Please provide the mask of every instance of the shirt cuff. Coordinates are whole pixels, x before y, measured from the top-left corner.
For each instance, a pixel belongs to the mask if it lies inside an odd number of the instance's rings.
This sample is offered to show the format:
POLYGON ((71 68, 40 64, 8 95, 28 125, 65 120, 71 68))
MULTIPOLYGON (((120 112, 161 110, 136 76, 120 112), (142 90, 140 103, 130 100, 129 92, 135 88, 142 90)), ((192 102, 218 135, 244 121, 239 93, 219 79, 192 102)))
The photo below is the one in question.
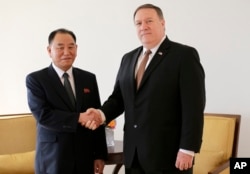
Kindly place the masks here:
POLYGON ((178 150, 186 154, 193 156, 195 155, 194 151, 187 150, 183 149, 180 149, 178 150))

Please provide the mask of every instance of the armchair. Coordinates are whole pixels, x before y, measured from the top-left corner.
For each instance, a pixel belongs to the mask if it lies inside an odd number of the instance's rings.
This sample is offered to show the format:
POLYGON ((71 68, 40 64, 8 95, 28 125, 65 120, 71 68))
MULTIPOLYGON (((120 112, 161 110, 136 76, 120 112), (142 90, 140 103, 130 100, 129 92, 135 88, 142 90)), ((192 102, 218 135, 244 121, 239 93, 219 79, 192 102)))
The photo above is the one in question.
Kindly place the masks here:
POLYGON ((0 115, 0 174, 34 174, 34 165, 35 147, 36 129, 36 125, 34 117, 30 113, 26 114, 16 114, 0 115))
POLYGON ((238 144, 240 124, 241 115, 224 114, 206 113, 204 115, 204 121, 203 140, 201 149, 200 153, 196 154, 195 159, 194 170, 194 174, 229 174, 229 165, 230 157, 237 157, 238 144))

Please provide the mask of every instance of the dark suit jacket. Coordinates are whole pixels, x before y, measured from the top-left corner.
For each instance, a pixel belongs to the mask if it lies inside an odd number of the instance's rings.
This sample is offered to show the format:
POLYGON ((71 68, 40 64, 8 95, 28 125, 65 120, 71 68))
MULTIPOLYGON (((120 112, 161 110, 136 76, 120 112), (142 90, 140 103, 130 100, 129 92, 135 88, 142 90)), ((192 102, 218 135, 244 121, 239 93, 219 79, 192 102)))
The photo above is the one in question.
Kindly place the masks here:
POLYGON ((26 77, 26 84, 28 92, 28 104, 33 114, 37 121, 37 136, 36 159, 36 174, 72 174, 74 169, 76 173, 93 174, 93 159, 105 159, 107 154, 107 149, 104 129, 103 125, 95 131, 90 130, 83 127, 78 123, 79 113, 84 112, 87 108, 92 107, 96 108, 100 106, 100 99, 95 75, 86 71, 75 68, 73 68, 73 72, 75 83, 75 87, 77 104, 76 109, 72 108, 70 101, 61 81, 52 66, 30 74, 26 77))
POLYGON ((136 149, 138 154, 138 158, 143 168, 147 170, 167 170, 175 168, 175 162, 178 150, 181 148, 198 152, 200 148, 202 140, 203 120, 203 115, 205 103, 205 92, 204 71, 200 62, 198 54, 194 48, 170 41, 167 37, 157 51, 145 72, 141 85, 138 91, 136 90, 135 73, 135 67, 139 56, 142 50, 142 46, 124 55, 119 69, 113 93, 101 108, 105 115, 108 122, 121 114, 125 109, 124 142, 125 166, 130 168, 136 149))

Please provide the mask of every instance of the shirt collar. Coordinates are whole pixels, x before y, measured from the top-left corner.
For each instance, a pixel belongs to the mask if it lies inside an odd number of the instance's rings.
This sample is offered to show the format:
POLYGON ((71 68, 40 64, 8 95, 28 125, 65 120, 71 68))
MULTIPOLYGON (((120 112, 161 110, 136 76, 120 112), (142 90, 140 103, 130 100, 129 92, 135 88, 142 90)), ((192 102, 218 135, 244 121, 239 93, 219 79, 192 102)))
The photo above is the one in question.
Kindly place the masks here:
MULTIPOLYGON (((166 38, 166 34, 162 39, 154 48, 150 49, 152 53, 151 55, 153 56, 156 52, 162 43, 165 39, 166 38)), ((143 55, 147 50, 144 46, 143 49, 143 55)))
MULTIPOLYGON (((64 73, 66 72, 64 70, 63 72, 63 70, 59 68, 53 63, 52 64, 52 65, 54 69, 60 78, 62 78, 64 73)), ((67 71, 66 71, 68 73, 69 77, 73 77, 73 71, 72 73, 73 69, 71 66, 67 71)))

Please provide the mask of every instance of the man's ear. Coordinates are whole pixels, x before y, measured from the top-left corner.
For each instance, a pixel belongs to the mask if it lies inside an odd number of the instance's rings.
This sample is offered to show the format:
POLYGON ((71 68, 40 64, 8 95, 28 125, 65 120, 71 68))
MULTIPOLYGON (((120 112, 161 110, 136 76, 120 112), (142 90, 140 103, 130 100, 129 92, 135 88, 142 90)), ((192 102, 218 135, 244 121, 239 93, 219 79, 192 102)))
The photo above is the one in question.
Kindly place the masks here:
POLYGON ((47 51, 50 55, 51 52, 51 50, 50 46, 47 46, 47 51))
POLYGON ((51 57, 51 46, 49 46, 51 45, 47 46, 47 51, 49 56, 51 57))
POLYGON ((164 27, 165 25, 165 20, 163 19, 162 18, 161 22, 164 27))

